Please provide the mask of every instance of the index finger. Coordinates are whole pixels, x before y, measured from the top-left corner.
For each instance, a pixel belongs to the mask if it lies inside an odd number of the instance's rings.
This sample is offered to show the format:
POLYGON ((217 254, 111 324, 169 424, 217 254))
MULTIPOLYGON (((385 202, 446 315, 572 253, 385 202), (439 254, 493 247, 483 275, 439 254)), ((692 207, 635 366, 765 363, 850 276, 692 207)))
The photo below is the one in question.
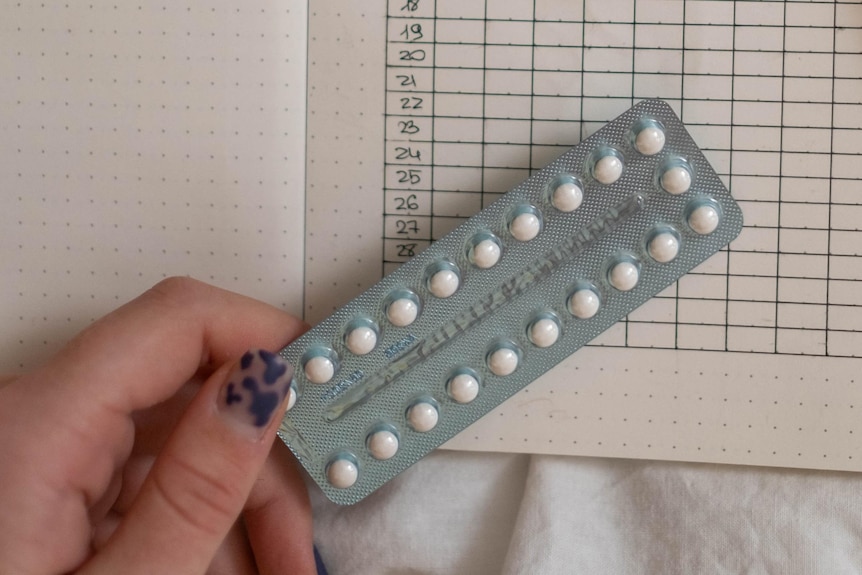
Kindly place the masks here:
POLYGON ((301 320, 265 303, 188 278, 170 278, 161 282, 142 295, 94 323, 75 338, 40 371, 56 385, 74 390, 74 395, 97 399, 104 406, 125 414, 149 407, 170 397, 203 366, 217 366, 237 358, 250 347, 278 349, 302 333, 306 326, 301 320))

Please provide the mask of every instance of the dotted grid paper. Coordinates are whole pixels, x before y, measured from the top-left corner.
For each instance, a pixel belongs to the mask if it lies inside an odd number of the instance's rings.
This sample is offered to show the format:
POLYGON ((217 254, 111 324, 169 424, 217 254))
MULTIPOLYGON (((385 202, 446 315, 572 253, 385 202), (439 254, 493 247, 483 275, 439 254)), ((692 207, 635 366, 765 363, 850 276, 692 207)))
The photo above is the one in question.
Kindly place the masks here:
MULTIPOLYGON (((336 132, 347 136, 357 129, 381 144, 356 147, 339 158, 372 162, 384 173, 363 179, 372 189, 353 190, 355 202, 383 208, 383 264, 386 272, 642 98, 662 97, 675 108, 743 208, 747 226, 738 240, 601 337, 596 347, 584 349, 447 444, 451 448, 653 458, 862 470, 857 424, 862 392, 856 381, 862 347, 860 192, 862 129, 862 5, 849 2, 605 0, 391 0, 363 5, 363 19, 344 0, 332 2, 310 25, 323 32, 352 13, 351 40, 376 38, 378 60, 366 60, 363 69, 310 67, 310 93, 325 78, 341 92, 340 102, 355 121, 336 132)), ((359 287, 316 291, 319 314, 360 291, 359 287)), ((331 169, 322 179, 309 175, 309 183, 351 182, 331 169)), ((326 121, 308 121, 311 133, 326 134, 326 121)), ((310 43, 311 60, 328 53, 326 47, 310 43)), ((345 227, 325 228, 322 216, 318 234, 344 233, 345 227)), ((356 248, 342 241, 336 251, 348 257, 356 248)), ((367 269, 362 289, 373 282, 367 269)))
POLYGON ((29 369, 88 323, 169 275, 189 275, 301 313, 302 283, 306 14, 305 2, 237 1, 130 3, 95 1, 0 2, 0 228, 4 229, 0 249, 0 321, 0 372, 29 369))

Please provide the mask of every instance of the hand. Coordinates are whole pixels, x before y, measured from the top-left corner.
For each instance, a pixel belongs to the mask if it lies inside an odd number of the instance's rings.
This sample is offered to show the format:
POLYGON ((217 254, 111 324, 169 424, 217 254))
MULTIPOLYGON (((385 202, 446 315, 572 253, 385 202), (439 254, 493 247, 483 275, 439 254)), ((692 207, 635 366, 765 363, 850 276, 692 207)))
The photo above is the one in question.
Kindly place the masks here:
POLYGON ((284 411, 292 367, 275 355, 257 349, 278 349, 305 330, 302 322, 268 305, 191 280, 175 278, 164 282, 90 326, 43 367, 25 375, 0 381, 0 573, 41 574, 77 571, 84 573, 315 573, 310 509, 305 486, 289 451, 272 441, 284 411))

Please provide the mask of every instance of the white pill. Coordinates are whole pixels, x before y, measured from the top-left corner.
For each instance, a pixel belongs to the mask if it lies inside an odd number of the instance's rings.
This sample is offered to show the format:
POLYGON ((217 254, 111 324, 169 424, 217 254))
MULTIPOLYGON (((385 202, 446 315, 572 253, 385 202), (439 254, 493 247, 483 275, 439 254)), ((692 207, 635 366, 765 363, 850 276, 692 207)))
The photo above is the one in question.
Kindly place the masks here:
POLYGON ((613 287, 621 291, 630 291, 637 285, 639 278, 639 272, 638 268, 634 263, 627 261, 623 261, 616 264, 611 270, 609 276, 609 281, 613 287))
POLYGON ((333 461, 328 465, 326 470, 327 478, 330 484, 337 488, 344 489, 351 487, 356 481, 358 477, 358 468, 354 462, 345 458, 340 458, 333 461))
POLYGON ((661 178, 661 187, 670 194, 679 195, 684 193, 689 190, 692 181, 691 174, 684 166, 673 166, 664 172, 661 178))
POLYGON ((501 248, 493 239, 484 239, 473 246, 471 254, 471 260, 477 267, 485 269, 492 267, 498 263, 501 255, 501 248))
POLYGON ((656 261, 660 263, 666 263, 675 259, 678 254, 680 245, 677 237, 673 234, 669 232, 662 232, 655 235, 651 240, 648 247, 650 256, 656 261))
POLYGON ((334 363, 329 357, 323 356, 316 356, 309 359, 305 365, 305 373, 308 380, 314 383, 326 383, 333 377, 335 369, 334 363))
POLYGON ((598 312, 600 305, 600 300, 597 293, 590 289, 579 289, 573 293, 568 302, 568 310, 576 317, 582 319, 588 319, 593 317, 598 312))
POLYGON ((380 430, 370 435, 367 444, 369 452, 375 459, 382 460, 387 460, 394 456, 398 450, 399 446, 398 437, 392 432, 388 430, 380 430))
POLYGON ((697 233, 703 235, 707 235, 715 231, 719 223, 719 214, 715 207, 709 204, 700 206, 692 211, 688 218, 688 223, 691 229, 697 233))
POLYGON ((468 373, 460 373, 452 378, 449 382, 449 394, 456 402, 464 404, 472 401, 477 397, 479 390, 479 383, 476 378, 468 373))
POLYGON ((593 167, 593 175, 597 181, 603 184, 613 184, 621 177, 623 169, 623 164, 620 158, 613 154, 607 154, 598 160, 593 167))
POLYGON ((432 294, 439 298, 445 298, 449 297, 455 293, 459 287, 460 279, 458 275, 455 271, 448 269, 443 269, 434 273, 431 278, 429 284, 429 288, 432 294))
POLYGON ((364 355, 369 353, 376 347, 377 341, 377 333, 371 327, 365 326, 360 326, 351 330, 347 337, 346 343, 347 347, 353 354, 360 355, 364 355))
POLYGON ((542 318, 532 324, 530 330, 530 339, 537 347, 544 348, 550 347, 558 340, 560 333, 559 325, 553 319, 547 318, 542 318))
POLYGON ((294 388, 290 386, 288 393, 287 407, 286 410, 290 410, 295 404, 297 399, 297 394, 294 388))
POLYGON ((637 133, 635 141, 635 148, 642 154, 650 156, 659 153, 663 148, 665 144, 665 132, 657 126, 647 126, 637 133))
POLYGON ((556 187, 551 198, 553 206, 557 209, 563 212, 572 212, 580 206, 583 200, 583 191, 580 186, 572 182, 565 182, 556 187))
POLYGON ((531 212, 524 212, 515 217, 510 224, 509 228, 511 233, 514 238, 520 241, 529 241, 536 237, 541 229, 541 222, 537 215, 531 212))
POLYGON ((507 376, 511 374, 517 369, 519 362, 519 358, 516 351, 505 346, 494 351, 488 359, 488 367, 495 375, 502 376, 507 376))
POLYGON ((410 407, 407 415, 408 421, 412 428, 418 432, 427 432, 433 429, 437 424, 439 417, 438 409, 432 404, 425 402, 419 402, 410 407))
POLYGON ((387 308, 387 318, 392 324, 398 327, 405 327, 413 323, 416 319, 418 315, 418 305, 411 298, 400 298, 391 302, 387 308))

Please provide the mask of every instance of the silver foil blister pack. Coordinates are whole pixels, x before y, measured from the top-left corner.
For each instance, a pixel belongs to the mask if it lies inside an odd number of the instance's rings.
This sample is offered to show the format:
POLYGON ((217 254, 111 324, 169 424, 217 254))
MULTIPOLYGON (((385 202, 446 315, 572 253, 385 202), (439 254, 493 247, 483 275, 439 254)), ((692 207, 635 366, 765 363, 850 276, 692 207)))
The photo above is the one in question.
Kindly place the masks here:
POLYGON ((351 504, 359 501, 580 348, 729 243, 742 230, 742 212, 670 107, 662 101, 648 100, 638 104, 571 149, 364 292, 279 353, 298 368, 291 389, 291 406, 279 428, 279 435, 327 496, 336 503, 351 504))

